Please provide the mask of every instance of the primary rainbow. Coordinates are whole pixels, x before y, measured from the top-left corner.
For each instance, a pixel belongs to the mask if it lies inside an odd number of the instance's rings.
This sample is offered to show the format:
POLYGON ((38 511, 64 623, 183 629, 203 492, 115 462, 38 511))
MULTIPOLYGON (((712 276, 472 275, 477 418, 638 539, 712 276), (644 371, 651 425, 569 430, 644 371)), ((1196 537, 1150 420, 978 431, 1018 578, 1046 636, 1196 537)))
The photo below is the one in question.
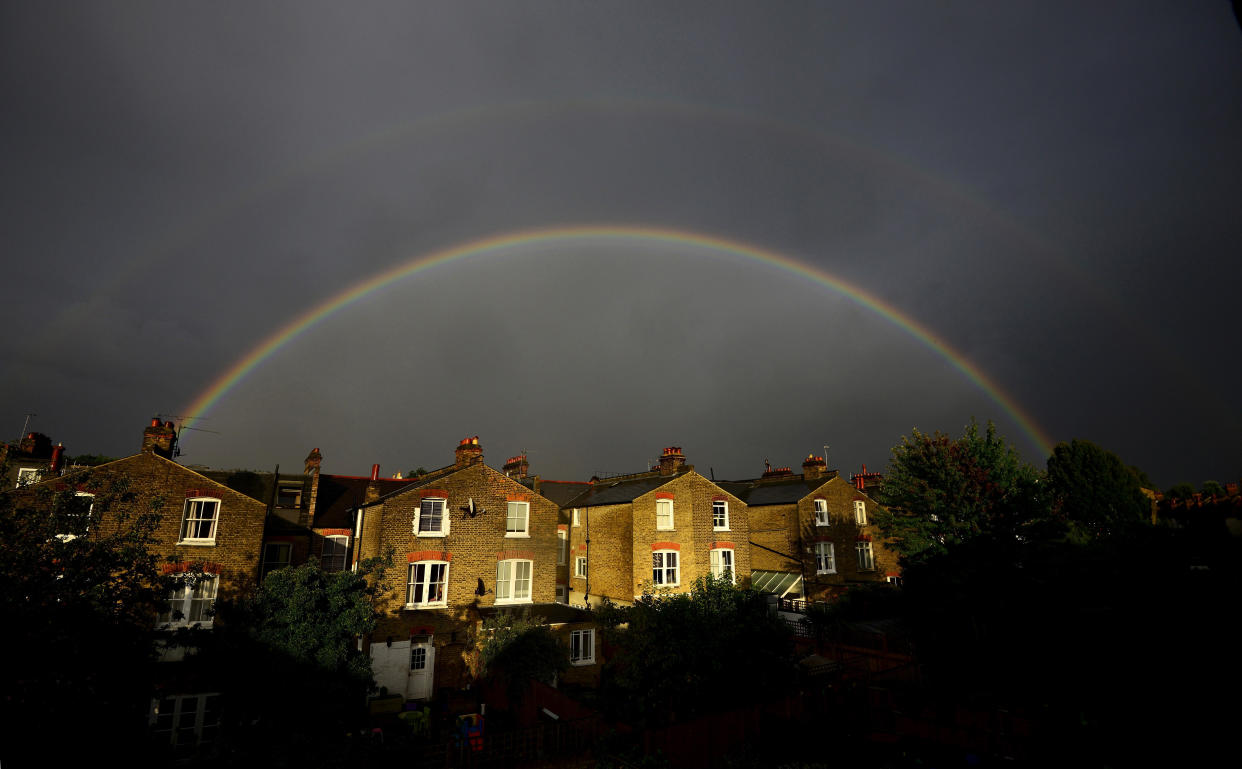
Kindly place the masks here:
POLYGON ((936 352, 985 392, 1017 423, 1035 447, 1046 455, 1051 454, 1051 441, 1023 409, 956 349, 898 309, 860 288, 788 256, 741 242, 689 231, 624 225, 572 226, 523 230, 480 239, 419 256, 360 282, 295 317, 244 355, 195 398, 184 413, 202 418, 250 372, 289 342, 336 312, 388 285, 422 270, 460 258, 495 253, 514 246, 580 239, 621 239, 691 245, 744 257, 776 267, 824 286, 883 316, 936 352))

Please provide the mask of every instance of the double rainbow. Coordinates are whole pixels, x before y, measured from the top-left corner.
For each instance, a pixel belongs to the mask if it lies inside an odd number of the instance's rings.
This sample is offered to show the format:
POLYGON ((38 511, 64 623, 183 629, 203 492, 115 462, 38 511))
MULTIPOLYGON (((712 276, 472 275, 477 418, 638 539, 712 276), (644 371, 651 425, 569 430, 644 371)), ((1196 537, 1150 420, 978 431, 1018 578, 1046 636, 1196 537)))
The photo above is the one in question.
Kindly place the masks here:
POLYGON ((574 240, 618 239, 652 243, 689 245, 742 257, 800 276, 840 294, 889 320, 941 356, 983 391, 1017 423, 1032 445, 1045 455, 1051 454, 1051 440, 1023 409, 962 354, 933 332, 898 309, 873 295, 824 271, 779 253, 737 241, 689 231, 635 226, 607 225, 603 226, 572 226, 523 230, 476 240, 415 257, 354 285, 296 316, 241 357, 196 397, 183 413, 203 417, 251 372, 291 341, 344 308, 391 284, 428 268, 462 258, 495 254, 514 247, 574 240))

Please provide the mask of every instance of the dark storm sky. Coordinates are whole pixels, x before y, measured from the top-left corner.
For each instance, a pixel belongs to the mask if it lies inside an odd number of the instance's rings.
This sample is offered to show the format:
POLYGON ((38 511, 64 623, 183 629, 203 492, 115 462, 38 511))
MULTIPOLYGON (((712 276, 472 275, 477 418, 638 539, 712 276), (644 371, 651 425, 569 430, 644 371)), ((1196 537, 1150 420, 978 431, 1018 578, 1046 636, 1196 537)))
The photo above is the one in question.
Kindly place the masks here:
MULTIPOLYGON (((1159 485, 1241 478, 1237 302, 1242 266, 1242 34, 1227 2, 1051 3, 953 3, 7 3, 0 7, 0 293, 9 321, 0 342, 0 435, 16 438, 25 418, 75 453, 132 454, 151 415, 180 414, 239 358, 296 316, 381 271, 441 249, 525 229, 604 224, 684 230, 776 252, 866 290, 928 329, 980 369, 1054 441, 1086 437, 1147 471, 1159 485)), ((307 451, 320 446, 328 472, 363 474, 377 461, 386 473, 447 464, 458 438, 479 434, 490 464, 527 448, 535 471, 558 479, 639 470, 669 444, 718 478, 751 476, 830 445, 830 466, 879 469, 910 429, 958 433, 971 418, 990 419, 1034 463, 1047 457, 996 399, 892 321, 825 287, 761 263, 686 245, 590 238, 524 246, 423 271, 337 313, 276 352, 215 404, 183 439, 185 463, 297 471, 307 451)))

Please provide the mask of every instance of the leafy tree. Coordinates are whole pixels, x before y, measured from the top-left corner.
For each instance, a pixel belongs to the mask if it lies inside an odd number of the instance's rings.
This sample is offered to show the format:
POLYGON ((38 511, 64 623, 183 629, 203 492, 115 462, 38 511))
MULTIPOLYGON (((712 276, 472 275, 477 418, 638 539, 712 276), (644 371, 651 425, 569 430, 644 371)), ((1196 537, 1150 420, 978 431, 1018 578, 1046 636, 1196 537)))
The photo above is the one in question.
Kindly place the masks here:
POLYGON ((43 764, 50 750, 63 762, 102 745, 123 743, 144 746, 146 715, 155 674, 155 650, 150 629, 168 585, 158 570, 159 559, 153 548, 159 501, 143 513, 122 512, 134 497, 125 478, 103 481, 80 475, 76 480, 94 494, 93 499, 76 495, 74 490, 53 491, 47 487, 0 494, 0 530, 5 534, 0 553, 0 611, 5 627, 0 644, 9 666, 0 685, 0 748, 6 765, 22 766, 23 757, 37 751, 43 764))
POLYGON ((569 651, 552 633, 547 623, 540 618, 532 618, 528 608, 520 612, 502 611, 486 618, 478 635, 473 640, 478 657, 477 673, 482 677, 489 677, 504 684, 512 700, 518 700, 530 680, 551 684, 557 676, 569 667, 569 651))
POLYGON ((1114 454, 1087 441, 1077 439, 1067 443, 1058 443, 1047 463, 1047 477, 1055 518, 1068 527, 1070 538, 1078 540, 1125 532, 1150 519, 1151 503, 1143 493, 1139 477, 1114 454))
POLYGON ((341 736, 361 719, 366 694, 373 685, 370 657, 357 648, 358 637, 373 630, 377 619, 375 600, 389 559, 366 561, 358 571, 325 572, 315 563, 270 572, 254 594, 233 603, 221 605, 216 628, 186 639, 197 650, 188 663, 196 674, 215 681, 226 694, 222 738, 230 741, 225 751, 237 757, 240 766, 264 759, 279 765, 320 765, 342 748, 341 736))
POLYGON ((1219 499, 1227 497, 1226 489, 1217 481, 1210 480, 1203 482, 1202 493, 1204 497, 1219 499))
POLYGON ((1190 483, 1180 483, 1171 487, 1165 492, 1165 496, 1170 499, 1178 499, 1182 500, 1191 499, 1196 491, 1190 483))
POLYGON ((889 508, 875 515, 877 525, 886 537, 894 538, 892 545, 906 560, 935 554, 985 533, 1015 533, 1025 525, 1042 517, 1046 508, 1037 471, 1021 459, 1015 449, 998 436, 990 421, 982 435, 973 420, 961 437, 955 439, 938 432, 929 436, 916 430, 892 451, 893 456, 885 479, 881 501, 889 508))
POLYGON ((791 683, 793 672, 791 635, 781 620, 768 611, 765 596, 753 590, 735 588, 729 581, 710 577, 697 579, 689 593, 657 594, 646 592, 629 608, 607 604, 595 610, 606 638, 616 649, 605 667, 600 699, 615 710, 615 714, 638 722, 661 723, 743 701, 772 696, 791 683), (745 660, 745 675, 738 675, 740 660, 745 660))

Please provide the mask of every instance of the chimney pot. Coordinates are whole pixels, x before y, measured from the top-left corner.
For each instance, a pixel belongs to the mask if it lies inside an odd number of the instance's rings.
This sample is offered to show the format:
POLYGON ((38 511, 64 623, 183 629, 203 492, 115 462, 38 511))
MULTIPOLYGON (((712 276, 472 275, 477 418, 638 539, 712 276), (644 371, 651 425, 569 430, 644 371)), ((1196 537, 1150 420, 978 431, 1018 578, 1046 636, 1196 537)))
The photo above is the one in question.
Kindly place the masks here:
POLYGON ((377 464, 373 464, 370 479, 374 481, 379 479, 380 464, 376 463, 377 464))

